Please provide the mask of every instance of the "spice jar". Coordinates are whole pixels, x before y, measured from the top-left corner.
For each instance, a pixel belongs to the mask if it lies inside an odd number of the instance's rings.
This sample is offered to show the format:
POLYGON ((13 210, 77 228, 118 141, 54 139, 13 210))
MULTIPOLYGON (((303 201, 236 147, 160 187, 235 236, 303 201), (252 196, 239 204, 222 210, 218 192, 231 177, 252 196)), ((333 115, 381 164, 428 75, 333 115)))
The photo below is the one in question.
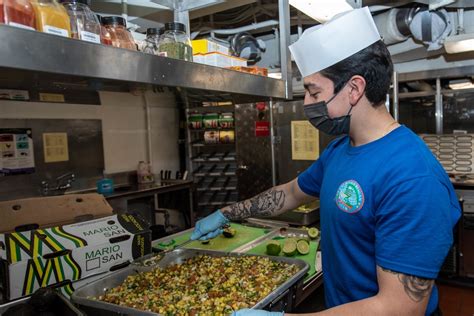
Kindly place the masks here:
POLYGON ((110 33, 110 37, 112 41, 112 46, 122 48, 133 50, 137 50, 136 45, 130 32, 126 28, 126 22, 124 18, 116 16, 111 16, 109 17, 102 17, 102 22, 106 29, 110 33))
POLYGON ((36 30, 47 33, 61 36, 66 37, 70 37, 70 20, 68 15, 66 9, 55 0, 31 0, 34 10, 36 18, 36 30))
POLYGON ((2 23, 17 27, 33 30, 35 30, 36 25, 35 16, 34 10, 29 0, 0 0, 0 23, 2 23))
POLYGON ((159 49, 159 55, 162 56, 178 59, 189 61, 192 61, 192 49, 191 42, 189 37, 186 33, 185 25, 181 23, 175 22, 165 24, 164 34, 160 36, 159 49))
POLYGON ((158 55, 158 48, 160 35, 162 35, 165 29, 149 28, 148 27, 146 35, 148 35, 147 36, 145 40, 145 45, 142 52, 151 54, 158 55))
POLYGON ((71 29, 71 37, 82 40, 94 43, 101 43, 100 35, 101 33, 101 27, 99 22, 96 16, 88 6, 88 0, 60 0, 67 11, 70 19, 71 29))
POLYGON ((101 30, 101 36, 100 34, 102 44, 112 46, 112 41, 111 36, 107 29, 105 27, 102 22, 102 18, 101 16, 97 14, 96 16, 100 24, 101 30))

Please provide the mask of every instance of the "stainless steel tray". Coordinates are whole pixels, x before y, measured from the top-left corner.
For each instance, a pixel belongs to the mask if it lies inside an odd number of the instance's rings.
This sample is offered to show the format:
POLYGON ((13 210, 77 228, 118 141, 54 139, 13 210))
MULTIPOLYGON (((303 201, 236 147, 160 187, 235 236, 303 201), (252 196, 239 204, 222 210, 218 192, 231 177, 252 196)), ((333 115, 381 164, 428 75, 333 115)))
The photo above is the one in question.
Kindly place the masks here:
MULTIPOLYGON (((168 253, 155 265, 147 266, 141 265, 139 261, 117 272, 78 289, 74 292, 71 298, 73 302, 81 307, 89 307, 98 310, 124 315, 159 315, 159 314, 117 305, 105 302, 94 300, 93 297, 97 297, 104 294, 106 290, 117 286, 123 283, 127 276, 143 272, 147 272, 157 267, 163 268, 173 264, 179 264, 190 258, 200 255, 207 255, 215 257, 229 256, 234 257, 254 256, 255 257, 268 257, 266 256, 260 256, 237 253, 233 253, 203 250, 187 249, 178 249, 168 253)), ((309 268, 308 264, 301 260, 282 257, 275 257, 267 256, 272 260, 296 265, 299 269, 297 273, 262 300, 257 303, 253 308, 260 309, 272 303, 279 298, 289 289, 304 277, 309 268)))

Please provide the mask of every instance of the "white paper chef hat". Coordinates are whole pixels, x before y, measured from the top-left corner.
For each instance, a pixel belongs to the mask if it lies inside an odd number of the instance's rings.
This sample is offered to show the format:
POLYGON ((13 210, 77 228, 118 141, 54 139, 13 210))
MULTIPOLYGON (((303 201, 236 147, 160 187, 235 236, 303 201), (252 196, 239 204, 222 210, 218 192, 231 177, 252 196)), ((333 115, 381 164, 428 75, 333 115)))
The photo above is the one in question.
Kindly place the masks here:
POLYGON ((373 44, 381 38, 368 7, 353 10, 335 17, 331 20, 323 24, 315 26, 305 30, 300 39, 289 47, 290 50, 303 77, 311 75, 335 64, 373 44))

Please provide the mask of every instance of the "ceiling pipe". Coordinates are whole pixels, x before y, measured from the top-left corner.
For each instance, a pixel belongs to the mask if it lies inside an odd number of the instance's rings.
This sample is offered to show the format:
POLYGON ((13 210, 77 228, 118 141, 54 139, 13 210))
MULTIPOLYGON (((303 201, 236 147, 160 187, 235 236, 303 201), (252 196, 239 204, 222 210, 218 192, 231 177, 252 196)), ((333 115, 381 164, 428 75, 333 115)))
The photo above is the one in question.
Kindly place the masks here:
POLYGON ((270 20, 266 21, 257 23, 253 23, 249 25, 237 28, 229 29, 218 29, 199 31, 194 32, 191 34, 191 38, 195 38, 197 35, 202 34, 212 33, 220 35, 233 35, 238 33, 252 31, 252 30, 256 30, 267 27, 275 26, 279 24, 279 22, 275 20, 270 20))

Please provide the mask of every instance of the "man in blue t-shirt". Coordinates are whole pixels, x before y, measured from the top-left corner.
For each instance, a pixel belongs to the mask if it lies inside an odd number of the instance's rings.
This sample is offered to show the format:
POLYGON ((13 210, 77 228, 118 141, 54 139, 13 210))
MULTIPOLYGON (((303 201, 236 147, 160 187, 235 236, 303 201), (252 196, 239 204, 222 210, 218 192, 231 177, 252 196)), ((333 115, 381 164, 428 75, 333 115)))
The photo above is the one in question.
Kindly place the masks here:
MULTIPOLYGON (((384 106, 386 95, 389 89, 393 66, 388 52, 380 37, 367 8, 352 11, 323 25, 308 29, 290 49, 304 78, 305 90, 305 114, 315 127, 329 135, 347 135, 337 139, 330 144, 315 163, 291 182, 272 188, 250 199, 223 208, 198 222, 191 238, 204 240, 217 236, 221 231, 220 227, 230 220, 239 220, 253 216, 272 216, 294 208, 320 197, 322 259, 327 310, 314 315, 437 315, 438 293, 434 282, 453 240, 452 230, 460 215, 460 207, 453 188, 446 173, 421 139, 407 128, 397 123, 384 106), (346 29, 358 29, 358 34, 348 33, 346 29)), ((242 310, 234 314, 248 316, 283 315, 279 313, 254 310, 242 310)))

